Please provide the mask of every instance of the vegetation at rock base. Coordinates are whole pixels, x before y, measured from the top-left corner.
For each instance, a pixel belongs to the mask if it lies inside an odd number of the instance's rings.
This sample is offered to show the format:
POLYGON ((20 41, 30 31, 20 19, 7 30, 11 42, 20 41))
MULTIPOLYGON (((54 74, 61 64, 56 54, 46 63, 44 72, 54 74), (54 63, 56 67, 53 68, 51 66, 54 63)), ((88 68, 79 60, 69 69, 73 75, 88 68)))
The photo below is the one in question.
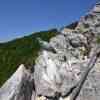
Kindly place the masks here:
POLYGON ((55 29, 51 29, 53 30, 44 31, 35 33, 28 36, 26 36, 22 38, 16 39, 5 43, 1 43, 0 46, 0 86, 13 74, 19 65, 23 63, 24 64, 27 66, 31 66, 35 64, 35 60, 38 54, 39 49, 40 51, 40 46, 38 41, 37 38, 38 37, 39 37, 44 40, 46 41, 50 41, 49 40, 51 37, 56 35, 57 34, 57 30, 55 29))
POLYGON ((96 41, 99 45, 100 43, 100 36, 99 36, 96 38, 96 41))

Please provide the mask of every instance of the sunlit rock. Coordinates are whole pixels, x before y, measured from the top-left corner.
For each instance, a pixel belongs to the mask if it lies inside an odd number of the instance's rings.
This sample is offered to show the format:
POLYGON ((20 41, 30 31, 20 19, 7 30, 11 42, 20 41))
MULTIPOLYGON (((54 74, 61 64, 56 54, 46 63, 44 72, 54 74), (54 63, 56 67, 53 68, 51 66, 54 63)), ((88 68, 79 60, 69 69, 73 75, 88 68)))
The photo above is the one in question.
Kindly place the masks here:
POLYGON ((11 76, 12 77, 8 79, 7 82, 3 83, 5 84, 0 88, 0 100, 31 100, 32 91, 34 91, 33 88, 33 80, 30 74, 26 68, 25 68, 23 64, 21 65, 20 65, 16 72, 11 76))

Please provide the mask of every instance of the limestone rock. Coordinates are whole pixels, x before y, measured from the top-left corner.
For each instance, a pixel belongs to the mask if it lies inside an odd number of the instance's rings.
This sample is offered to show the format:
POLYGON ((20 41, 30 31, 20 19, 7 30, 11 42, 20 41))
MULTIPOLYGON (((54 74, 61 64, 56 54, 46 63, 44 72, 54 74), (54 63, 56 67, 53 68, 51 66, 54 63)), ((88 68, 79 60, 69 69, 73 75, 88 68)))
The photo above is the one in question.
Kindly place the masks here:
MULTIPOLYGON (((90 56, 93 49, 96 45, 96 37, 100 35, 99 23, 100 15, 96 15, 96 11, 95 13, 93 9, 90 13, 85 16, 81 17, 77 27, 73 30, 66 28, 62 29, 60 34, 50 39, 50 40, 49 44, 57 51, 55 55, 53 52, 43 50, 41 54, 36 61, 34 77, 36 86, 36 91, 37 95, 40 95, 50 97, 55 97, 55 96, 57 92, 60 93, 60 98, 64 95, 74 86, 78 83, 81 77, 81 74, 85 71, 86 67, 86 65, 88 62, 90 58, 88 57, 88 53, 85 52, 88 51, 90 56), (84 56, 84 60, 83 58, 84 56)), ((99 63, 99 61, 94 68, 90 73, 78 98, 78 100, 99 100, 100 96, 100 88, 99 90, 100 84, 100 72, 98 72, 98 68, 97 67, 99 63)))
POLYGON ((34 91, 33 88, 33 80, 30 74, 24 66, 23 64, 21 65, 20 65, 16 72, 12 75, 10 79, 8 79, 6 83, 0 88, 0 100, 31 100, 32 91, 34 91))

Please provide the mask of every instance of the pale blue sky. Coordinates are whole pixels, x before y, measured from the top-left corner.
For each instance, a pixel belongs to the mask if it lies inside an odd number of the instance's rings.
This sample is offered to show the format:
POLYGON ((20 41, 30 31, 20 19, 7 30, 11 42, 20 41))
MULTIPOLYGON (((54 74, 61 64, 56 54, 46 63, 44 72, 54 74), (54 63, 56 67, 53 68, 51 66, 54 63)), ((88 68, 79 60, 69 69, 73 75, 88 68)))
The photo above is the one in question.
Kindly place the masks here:
POLYGON ((59 28, 72 22, 79 19, 81 15, 82 16, 83 15, 95 4, 96 0, 0 0, 0 41, 6 41, 19 37, 30 34, 33 32, 44 30, 47 30, 53 28, 59 28))

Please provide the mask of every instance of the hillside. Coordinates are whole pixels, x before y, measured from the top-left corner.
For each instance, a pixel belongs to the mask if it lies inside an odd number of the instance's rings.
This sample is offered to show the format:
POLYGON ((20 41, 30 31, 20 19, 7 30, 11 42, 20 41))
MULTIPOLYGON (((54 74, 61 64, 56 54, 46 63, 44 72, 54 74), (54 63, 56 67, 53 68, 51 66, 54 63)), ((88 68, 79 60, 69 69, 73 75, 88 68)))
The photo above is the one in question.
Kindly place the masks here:
POLYGON ((28 36, 22 37, 23 38, 13 40, 5 43, 1 43, 0 46, 0 86, 11 76, 14 71, 15 73, 15 71, 19 65, 23 63, 24 64, 28 66, 33 66, 35 62, 35 60, 38 54, 39 49, 40 51, 40 46, 36 38, 39 37, 40 37, 44 40, 49 41, 49 40, 51 37, 56 35, 57 31, 56 29, 51 29, 53 30, 39 32, 32 34, 28 36))

